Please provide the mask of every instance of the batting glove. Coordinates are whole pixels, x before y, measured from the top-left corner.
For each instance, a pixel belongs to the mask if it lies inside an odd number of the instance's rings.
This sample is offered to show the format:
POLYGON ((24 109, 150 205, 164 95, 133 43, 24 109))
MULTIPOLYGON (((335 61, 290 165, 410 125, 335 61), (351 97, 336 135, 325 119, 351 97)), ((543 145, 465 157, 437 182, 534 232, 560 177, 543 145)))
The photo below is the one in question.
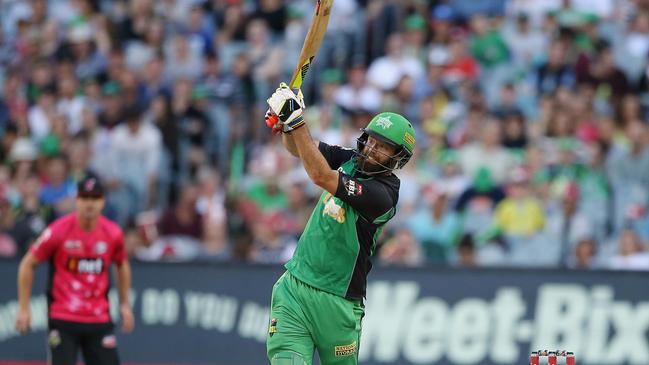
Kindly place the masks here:
POLYGON ((279 120, 278 123, 282 125, 282 131, 286 133, 296 129, 304 125, 303 113, 305 106, 301 90, 299 90, 297 95, 289 88, 287 84, 281 83, 280 85, 267 101, 271 111, 278 116, 279 120))

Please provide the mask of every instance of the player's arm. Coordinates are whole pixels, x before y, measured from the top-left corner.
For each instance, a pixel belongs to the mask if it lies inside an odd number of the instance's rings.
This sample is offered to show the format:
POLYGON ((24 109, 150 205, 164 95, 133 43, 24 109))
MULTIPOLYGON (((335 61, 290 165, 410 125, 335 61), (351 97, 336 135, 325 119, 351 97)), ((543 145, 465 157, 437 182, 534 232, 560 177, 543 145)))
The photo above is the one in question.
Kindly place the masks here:
POLYGON ((292 131, 287 139, 292 139, 296 147, 299 156, 309 177, 314 183, 334 195, 338 188, 339 172, 330 168, 329 164, 313 141, 306 126, 292 131))
POLYGON ((124 249, 123 234, 121 231, 116 239, 115 251, 113 257, 113 259, 116 265, 116 282, 119 300, 119 305, 122 324, 122 331, 127 333, 132 331, 134 327, 134 319, 129 298, 129 293, 132 281, 131 268, 124 249))
POLYGON ((16 317, 16 327, 17 331, 23 334, 29 330, 31 320, 30 303, 31 293, 35 268, 39 263, 47 260, 54 254, 58 247, 60 240, 57 238, 58 234, 54 233, 56 222, 43 231, 39 237, 22 259, 19 265, 17 283, 19 308, 16 317))
MULTIPOLYGON (((305 107, 303 99, 300 91, 296 94, 283 82, 267 101, 272 112, 277 115, 278 120, 278 125, 285 134, 290 134, 290 136, 283 136, 283 140, 286 146, 292 141, 294 146, 287 147, 287 149, 294 147, 295 151, 301 160, 308 175, 314 183, 331 193, 334 194, 337 188, 338 182, 338 172, 332 169, 327 161, 318 149, 306 127, 303 115, 303 111, 305 107)), ((267 125, 270 125, 267 118, 267 125)))
POLYGON ((35 268, 39 263, 38 259, 30 252, 27 253, 20 262, 18 273, 17 283, 18 295, 18 301, 19 307, 16 316, 16 329, 19 333, 24 334, 29 330, 31 320, 30 303, 31 293, 35 268))
MULTIPOLYGON (((279 120, 277 116, 270 109, 266 112, 265 119, 266 123, 269 128, 273 131, 273 134, 281 133, 282 135, 282 142, 287 151, 295 157, 300 157, 296 146, 293 138, 290 138, 290 135, 286 133, 282 133, 282 130, 283 126, 278 122, 279 120)), ((317 140, 312 140, 317 147, 319 143, 317 140)))
POLYGON ((129 262, 126 260, 120 264, 116 264, 117 280, 117 286, 120 306, 123 305, 130 305, 129 296, 129 292, 131 285, 132 278, 131 275, 131 270, 129 262))
MULTIPOLYGON (((287 133, 283 133, 282 136, 282 140, 283 144, 289 153, 290 153, 294 156, 299 158, 300 156, 296 145, 293 138, 291 138, 291 135, 287 133)), ((314 144, 316 147, 319 145, 319 141, 315 140, 312 140, 314 144)))
POLYGON ((117 278, 116 283, 118 292, 120 313, 122 322, 122 331, 127 333, 132 331, 134 327, 134 319, 129 299, 129 293, 131 285, 131 269, 128 260, 124 260, 124 261, 116 265, 117 278))

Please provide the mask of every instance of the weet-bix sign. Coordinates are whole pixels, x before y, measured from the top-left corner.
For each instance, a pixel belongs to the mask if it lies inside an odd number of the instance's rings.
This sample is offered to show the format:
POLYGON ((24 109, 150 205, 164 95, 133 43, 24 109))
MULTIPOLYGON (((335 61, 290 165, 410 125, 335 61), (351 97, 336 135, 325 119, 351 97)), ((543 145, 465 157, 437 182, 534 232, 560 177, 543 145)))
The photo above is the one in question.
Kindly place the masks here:
MULTIPOLYGON (((524 270, 378 269, 371 273, 359 356, 362 364, 526 364, 532 349, 563 349, 576 352, 578 365, 649 364, 649 273, 587 272, 524 270)), ((118 344, 124 363, 164 363, 250 365, 267 363, 265 355, 265 340, 268 330, 268 305, 272 285, 282 271, 281 267, 269 266, 142 265, 134 264, 134 287, 131 296, 137 321, 135 332, 129 335, 118 333, 118 344)), ((32 303, 34 333, 21 337, 14 331, 16 262, 0 262, 0 360, 45 360, 46 299, 42 292, 45 269, 40 272, 32 303)), ((109 297, 116 303, 114 291, 109 297)))

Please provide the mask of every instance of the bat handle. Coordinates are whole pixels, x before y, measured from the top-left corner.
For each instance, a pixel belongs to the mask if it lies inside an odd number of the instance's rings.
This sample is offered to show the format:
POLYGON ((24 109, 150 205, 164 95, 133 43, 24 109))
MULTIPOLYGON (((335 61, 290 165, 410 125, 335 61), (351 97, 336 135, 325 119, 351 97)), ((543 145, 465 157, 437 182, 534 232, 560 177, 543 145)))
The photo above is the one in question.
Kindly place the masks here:
POLYGON ((272 128, 278 121, 279 120, 277 115, 273 114, 271 115, 269 115, 265 120, 266 123, 268 127, 272 128))

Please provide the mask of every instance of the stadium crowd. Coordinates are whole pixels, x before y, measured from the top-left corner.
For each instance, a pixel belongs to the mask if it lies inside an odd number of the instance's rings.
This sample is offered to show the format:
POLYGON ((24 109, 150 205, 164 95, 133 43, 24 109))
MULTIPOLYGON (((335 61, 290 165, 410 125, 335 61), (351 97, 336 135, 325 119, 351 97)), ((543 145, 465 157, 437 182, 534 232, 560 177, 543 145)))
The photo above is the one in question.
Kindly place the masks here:
MULTIPOLYGON (((417 129, 417 149, 413 161, 397 173, 402 182, 399 211, 380 239, 376 262, 387 265, 512 266, 649 270, 649 0, 511 0, 505 1, 335 0, 327 35, 302 90, 307 98, 307 121, 315 137, 334 145, 355 146, 359 130, 377 112, 387 110, 405 114, 417 129)), ((125 227, 128 252, 135 260, 281 263, 289 259, 320 192, 263 123, 267 98, 277 85, 290 77, 311 18, 314 0, 0 0, 0 257, 20 256, 51 220, 74 210, 75 182, 90 174, 98 176, 108 189, 106 215, 125 227)))

